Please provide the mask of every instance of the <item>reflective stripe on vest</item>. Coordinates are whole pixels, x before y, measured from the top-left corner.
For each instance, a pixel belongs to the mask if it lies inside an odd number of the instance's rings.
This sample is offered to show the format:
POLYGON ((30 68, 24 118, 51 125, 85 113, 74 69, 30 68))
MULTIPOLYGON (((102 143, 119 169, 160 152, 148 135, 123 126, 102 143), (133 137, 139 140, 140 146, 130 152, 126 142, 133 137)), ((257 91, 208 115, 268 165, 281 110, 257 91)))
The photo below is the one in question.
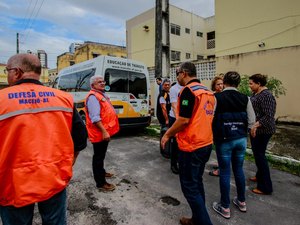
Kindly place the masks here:
POLYGON ((0 150, 0 205, 3 206, 11 205, 16 207, 20 207, 37 202, 45 201, 61 191, 66 187, 72 176, 72 166, 74 155, 74 146, 71 134, 72 127, 73 107, 73 101, 71 95, 61 91, 40 85, 29 83, 24 83, 0 90, 0 131, 1 135, 0 150))
POLYGON ((69 108, 61 107, 48 107, 44 108, 28 109, 26 109, 20 110, 4 114, 5 115, 0 115, 0 120, 8 119, 8 118, 23 114, 39 113, 42 112, 53 111, 57 111, 72 112, 73 110, 69 108))
MULTIPOLYGON (((178 133, 176 137, 178 143, 179 149, 183 151, 190 152, 194 151, 202 147, 212 144, 213 141, 212 126, 213 115, 215 103, 215 98, 212 92, 205 87, 198 83, 192 82, 185 87, 189 88, 195 97, 195 103, 192 116, 187 127, 178 133)), ((180 104, 178 104, 177 107, 179 112, 180 108, 180 104)), ((180 102, 180 96, 178 101, 180 102)), ((181 95, 182 89, 180 95, 181 95)))

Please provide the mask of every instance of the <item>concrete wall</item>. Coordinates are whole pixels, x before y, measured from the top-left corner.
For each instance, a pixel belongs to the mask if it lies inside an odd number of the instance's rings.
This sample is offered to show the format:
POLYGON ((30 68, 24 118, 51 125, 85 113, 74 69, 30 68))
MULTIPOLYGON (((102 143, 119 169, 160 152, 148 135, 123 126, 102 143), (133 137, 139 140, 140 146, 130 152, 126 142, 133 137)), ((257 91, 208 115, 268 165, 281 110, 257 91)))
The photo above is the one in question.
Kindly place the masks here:
POLYGON ((275 77, 283 82, 283 84, 287 91, 285 96, 280 96, 277 100, 277 111, 276 116, 279 120, 284 121, 300 122, 300 106, 299 102, 300 94, 299 90, 300 72, 300 66, 299 62, 300 56, 300 45, 295 47, 289 47, 248 53, 219 57, 218 56, 216 63, 216 73, 225 73, 228 71, 233 70, 237 71, 241 74, 252 75, 256 73, 260 73, 275 77))
POLYGON ((215 0, 215 16, 216 38, 216 56, 222 56, 257 51, 262 51, 276 48, 280 48, 300 45, 300 0, 253 0, 249 1, 245 0, 215 0), (259 43, 263 42, 265 43, 265 47, 259 47, 259 43))
MULTIPOLYGON (((214 49, 207 50, 206 45, 207 38, 206 32, 214 31, 214 18, 212 17, 206 19, 174 6, 171 4, 169 8, 170 12, 170 25, 175 24, 180 26, 180 36, 176 35, 170 33, 170 51, 180 51, 181 54, 180 61, 197 60, 197 55, 201 55, 205 57, 208 55, 214 55, 215 53, 214 49), (197 31, 202 32, 204 37, 197 37, 197 31), (190 53, 191 59, 186 58, 186 53, 190 53), (190 29, 190 34, 186 33, 185 28, 190 29)), ((153 8, 131 19, 126 22, 127 38, 127 46, 128 58, 138 60, 144 62, 149 67, 153 67, 155 64, 154 57, 155 59, 155 10, 153 8), (145 24, 149 28, 146 32, 144 28, 145 24)), ((178 63, 179 61, 171 61, 171 63, 178 63)))

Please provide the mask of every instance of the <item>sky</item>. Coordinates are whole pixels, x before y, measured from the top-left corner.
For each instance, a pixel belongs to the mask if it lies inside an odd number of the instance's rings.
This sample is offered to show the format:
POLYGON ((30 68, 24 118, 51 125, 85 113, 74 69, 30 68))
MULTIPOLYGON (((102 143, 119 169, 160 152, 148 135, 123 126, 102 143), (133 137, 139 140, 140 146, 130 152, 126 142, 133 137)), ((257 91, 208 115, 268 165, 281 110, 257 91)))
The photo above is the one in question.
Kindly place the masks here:
MULTIPOLYGON (((9 57, 16 54, 16 34, 19 33, 19 45, 20 53, 26 53, 28 50, 35 53, 39 50, 45 50, 48 56, 48 67, 51 69, 56 67, 56 62, 57 56, 67 52, 71 43, 89 41, 126 46, 126 21, 154 7, 156 0, 0 0, 0 63, 6 63, 9 57)), ((194 13, 205 18, 214 15, 214 0, 169 0, 170 4, 194 13)))

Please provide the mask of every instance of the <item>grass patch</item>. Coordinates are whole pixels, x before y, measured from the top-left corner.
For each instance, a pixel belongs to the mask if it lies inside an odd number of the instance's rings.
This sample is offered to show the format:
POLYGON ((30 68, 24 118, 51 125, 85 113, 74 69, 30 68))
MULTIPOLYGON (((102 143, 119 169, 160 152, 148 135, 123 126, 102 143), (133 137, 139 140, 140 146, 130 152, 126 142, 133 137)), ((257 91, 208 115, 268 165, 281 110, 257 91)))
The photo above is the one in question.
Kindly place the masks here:
POLYGON ((159 137, 160 135, 160 126, 158 125, 151 125, 147 127, 144 129, 144 134, 147 135, 154 137, 159 137))
MULTIPOLYGON (((268 155, 266 156, 270 166, 271 167, 278 170, 287 172, 295 175, 300 176, 300 164, 293 163, 286 161, 281 161, 275 158, 271 155, 268 155)), ((245 157, 246 160, 248 161, 255 162, 255 160, 253 154, 246 152, 245 157)))

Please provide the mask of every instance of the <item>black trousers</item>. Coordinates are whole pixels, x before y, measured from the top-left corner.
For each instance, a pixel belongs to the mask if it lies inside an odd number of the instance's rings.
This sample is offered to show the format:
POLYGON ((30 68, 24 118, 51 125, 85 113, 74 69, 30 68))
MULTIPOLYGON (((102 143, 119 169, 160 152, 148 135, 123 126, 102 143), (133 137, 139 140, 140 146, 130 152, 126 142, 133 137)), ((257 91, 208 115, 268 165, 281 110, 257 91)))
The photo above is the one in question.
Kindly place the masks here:
POLYGON ((100 141, 102 142, 92 143, 94 152, 92 164, 93 173, 95 182, 96 182, 96 186, 99 187, 103 186, 106 182, 105 175, 106 172, 104 168, 104 161, 106 154, 108 146, 109 141, 100 141))
MULTIPOLYGON (((171 137, 170 140, 170 154, 171 154, 170 158, 171 166, 176 166, 177 168, 178 160, 178 153, 179 149, 178 148, 178 144, 176 138, 177 137, 171 137)), ((169 116, 169 127, 170 127, 175 123, 176 119, 176 118, 169 116)))
POLYGON ((254 155, 255 161, 257 168, 256 179, 257 177, 257 188, 261 191, 268 194, 272 193, 273 191, 272 183, 270 173, 268 162, 265 154, 266 152, 267 146, 270 139, 272 135, 268 134, 257 134, 255 138, 251 137, 251 141, 252 149, 254 155))

